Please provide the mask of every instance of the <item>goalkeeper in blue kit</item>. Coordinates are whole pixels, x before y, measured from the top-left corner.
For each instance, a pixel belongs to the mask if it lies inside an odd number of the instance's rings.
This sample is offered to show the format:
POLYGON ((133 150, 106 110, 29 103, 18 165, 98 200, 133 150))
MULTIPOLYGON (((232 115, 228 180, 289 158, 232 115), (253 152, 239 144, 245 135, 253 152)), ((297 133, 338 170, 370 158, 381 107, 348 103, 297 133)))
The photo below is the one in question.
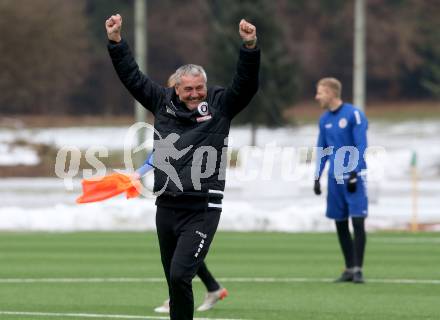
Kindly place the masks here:
POLYGON ((338 238, 345 261, 345 270, 335 282, 349 282, 360 283, 364 282, 362 271, 363 261, 366 242, 365 219, 368 214, 368 201, 366 189, 366 172, 365 151, 367 147, 367 134, 368 122, 364 113, 354 106, 341 100, 342 85, 339 80, 332 78, 323 78, 317 84, 317 92, 315 98, 322 108, 326 110, 319 119, 319 134, 317 146, 317 157, 314 190, 316 195, 321 195, 320 179, 327 160, 329 163, 327 205, 326 216, 335 221, 338 238), (350 235, 349 224, 350 217, 352 222, 354 233, 354 238, 350 235))

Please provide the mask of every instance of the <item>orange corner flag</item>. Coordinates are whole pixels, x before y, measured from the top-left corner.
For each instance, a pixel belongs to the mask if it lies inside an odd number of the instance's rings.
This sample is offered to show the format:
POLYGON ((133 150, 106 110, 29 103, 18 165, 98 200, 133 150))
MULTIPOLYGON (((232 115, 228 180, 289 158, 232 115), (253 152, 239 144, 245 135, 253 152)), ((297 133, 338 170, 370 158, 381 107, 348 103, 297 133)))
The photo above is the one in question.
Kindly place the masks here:
POLYGON ((140 193, 142 186, 140 181, 133 179, 128 175, 120 173, 115 173, 102 177, 82 180, 82 186, 83 194, 75 201, 78 203, 85 203, 101 201, 115 196, 122 193, 126 192, 127 199, 137 197, 140 193))

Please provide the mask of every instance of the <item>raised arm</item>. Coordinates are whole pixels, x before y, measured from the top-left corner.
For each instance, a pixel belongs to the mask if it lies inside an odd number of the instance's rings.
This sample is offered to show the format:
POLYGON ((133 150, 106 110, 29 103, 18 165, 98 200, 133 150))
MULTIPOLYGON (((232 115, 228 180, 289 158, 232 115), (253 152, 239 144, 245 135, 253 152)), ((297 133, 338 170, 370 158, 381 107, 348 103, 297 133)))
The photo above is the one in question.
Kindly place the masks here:
POLYGON ((118 14, 116 14, 107 19, 105 23, 107 34, 109 40, 108 49, 110 55, 115 69, 121 81, 133 96, 133 97, 154 114, 160 104, 165 92, 165 88, 155 83, 139 70, 139 68, 128 45, 123 39, 121 35, 122 17, 118 14))
POLYGON ((260 51, 257 46, 256 27, 250 23, 243 19, 239 22, 239 34, 243 41, 243 45, 240 50, 239 57, 237 64, 237 68, 231 85, 227 87, 224 95, 223 112, 232 118, 247 106, 258 89, 259 81, 260 51))

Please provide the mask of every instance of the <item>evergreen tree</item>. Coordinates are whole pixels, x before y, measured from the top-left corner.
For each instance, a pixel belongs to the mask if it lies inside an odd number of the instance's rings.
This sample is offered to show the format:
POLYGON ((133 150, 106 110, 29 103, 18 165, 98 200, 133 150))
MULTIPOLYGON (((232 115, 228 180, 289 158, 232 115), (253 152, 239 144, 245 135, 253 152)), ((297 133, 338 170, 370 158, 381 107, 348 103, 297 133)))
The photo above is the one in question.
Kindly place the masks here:
POLYGON ((433 0, 430 2, 425 2, 419 11, 418 14, 420 20, 419 25, 420 34, 424 35, 421 42, 418 46, 418 49, 423 60, 421 66, 413 76, 419 79, 421 87, 426 91, 424 96, 430 96, 440 99, 440 18, 440 14, 433 0))
POLYGON ((225 0, 221 1, 210 1, 209 7, 211 18, 212 35, 209 39, 210 51, 210 64, 208 68, 208 77, 212 77, 212 82, 227 85, 231 80, 237 60, 238 49, 241 44, 241 40, 238 35, 238 24, 242 17, 254 24, 257 28, 258 46, 262 48, 262 57, 260 71, 260 87, 259 91, 252 101, 249 107, 239 114, 236 121, 242 123, 261 124, 271 126, 281 125, 283 121, 283 109, 292 105, 298 91, 297 68, 293 58, 288 55, 284 45, 282 32, 278 25, 271 5, 267 1, 259 0, 248 0, 242 1, 225 0))

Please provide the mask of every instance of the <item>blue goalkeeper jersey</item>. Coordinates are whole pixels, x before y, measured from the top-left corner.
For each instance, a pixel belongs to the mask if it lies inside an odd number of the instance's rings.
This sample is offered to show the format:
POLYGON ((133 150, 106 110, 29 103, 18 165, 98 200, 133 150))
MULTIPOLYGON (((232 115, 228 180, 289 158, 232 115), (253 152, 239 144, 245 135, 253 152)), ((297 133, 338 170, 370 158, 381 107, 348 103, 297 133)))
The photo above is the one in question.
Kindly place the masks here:
POLYGON ((360 172, 366 168, 365 155, 365 151, 367 147, 367 135, 368 121, 364 113, 360 110, 352 105, 344 102, 341 107, 334 111, 327 111, 320 117, 319 124, 319 133, 317 145, 317 158, 315 178, 319 178, 322 174, 326 162, 328 159, 330 163, 329 170, 329 177, 336 178, 341 178, 350 172, 360 172))

